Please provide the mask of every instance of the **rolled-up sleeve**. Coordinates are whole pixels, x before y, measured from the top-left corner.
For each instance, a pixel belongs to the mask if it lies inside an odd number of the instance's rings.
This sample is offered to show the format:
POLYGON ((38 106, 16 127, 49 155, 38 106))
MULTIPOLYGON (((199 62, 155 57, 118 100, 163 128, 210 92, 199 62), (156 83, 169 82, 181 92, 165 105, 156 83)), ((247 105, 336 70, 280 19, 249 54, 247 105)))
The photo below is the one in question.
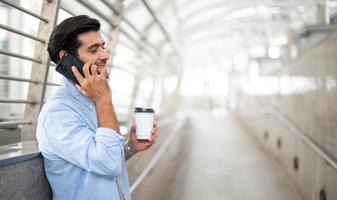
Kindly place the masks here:
POLYGON ((69 107, 65 107, 61 109, 49 110, 46 114, 45 119, 43 123, 46 135, 50 143, 55 154, 65 160, 85 170, 102 176, 113 177, 120 175, 124 156, 124 137, 115 132, 113 129, 100 127, 95 130, 90 129, 88 125, 80 115, 69 107))
POLYGON ((124 137, 121 136, 112 129, 108 128, 101 127, 97 128, 95 137, 96 141, 96 142, 100 142, 103 146, 104 145, 109 148, 110 147, 116 144, 118 144, 122 141, 124 141, 124 137), (112 136, 113 134, 113 138, 112 136))

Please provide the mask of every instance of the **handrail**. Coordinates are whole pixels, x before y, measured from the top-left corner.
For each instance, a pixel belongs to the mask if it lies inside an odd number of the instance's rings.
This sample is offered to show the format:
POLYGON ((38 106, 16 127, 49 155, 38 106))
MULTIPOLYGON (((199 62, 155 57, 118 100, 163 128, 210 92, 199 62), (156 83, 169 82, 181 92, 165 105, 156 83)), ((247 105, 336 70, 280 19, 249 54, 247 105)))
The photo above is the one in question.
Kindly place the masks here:
POLYGON ((46 18, 37 14, 26 9, 14 3, 7 0, 0 0, 0 2, 2 2, 19 10, 29 15, 39 19, 47 23, 49 23, 49 20, 46 18))
MULTIPOLYGON (((171 131, 163 143, 147 165, 146 166, 141 173, 131 185, 130 190, 131 193, 133 193, 143 180, 150 172, 154 167, 156 164, 160 159, 167 151, 169 147, 173 142, 176 137, 179 133, 179 129, 183 126, 186 120, 185 116, 182 120, 179 120, 179 124, 176 125, 171 131)), ((167 123, 170 121, 166 121, 163 123, 167 123)))
MULTIPOLYGON (((331 166, 336 170, 337 170, 337 163, 336 159, 327 152, 321 148, 318 144, 310 138, 292 122, 292 121, 276 108, 272 106, 263 106, 263 108, 264 111, 260 111, 261 114, 270 114, 276 119, 281 122, 281 124, 285 126, 287 128, 305 144, 324 160, 331 166)), ((256 108, 262 107, 262 106, 258 106, 248 102, 249 101, 244 100, 245 103, 253 107, 257 110, 256 108)))
POLYGON ((31 39, 38 41, 42 43, 46 43, 47 42, 43 39, 39 38, 35 36, 24 32, 14 28, 8 26, 3 24, 0 24, 0 28, 8 31, 11 32, 18 34, 22 36, 24 36, 31 39))
POLYGON ((36 140, 32 140, 28 141, 22 141, 17 143, 1 146, 0 147, 0 167, 7 166, 21 162, 26 161, 37 158, 37 157, 41 155, 40 151, 38 150, 38 146, 36 140))
POLYGON ((1 97, 0 102, 1 103, 10 103, 25 104, 34 104, 37 102, 33 101, 26 100, 16 99, 2 99, 1 97))
POLYGON ((32 122, 28 120, 12 120, 8 121, 4 121, 0 122, 0 128, 6 128, 10 126, 10 127, 20 125, 27 124, 31 124, 32 122))
POLYGON ((26 56, 19 54, 7 51, 0 49, 0 54, 6 55, 9 56, 18 58, 31 61, 41 64, 42 64, 42 61, 38 59, 31 57, 26 56))
POLYGON ((22 78, 9 76, 4 75, 0 75, 0 79, 5 80, 9 80, 23 82, 28 82, 37 84, 40 82, 36 81, 29 79, 22 78))
POLYGON ((330 155, 326 152, 317 144, 311 139, 302 131, 282 113, 276 109, 277 108, 272 107, 272 116, 278 120, 293 133, 300 138, 302 142, 303 142, 308 146, 322 158, 328 163, 336 170, 337 170, 337 164, 336 159, 335 159, 330 155))
POLYGON ((49 86, 61 86, 61 84, 48 82, 46 84, 49 86))
MULTIPOLYGON (((0 80, 8 80, 22 82, 27 82, 37 84, 42 84, 42 82, 37 81, 29 79, 23 78, 15 77, 4 75, 0 75, 0 80)), ((46 84, 50 86, 59 86, 62 84, 47 82, 46 84)))

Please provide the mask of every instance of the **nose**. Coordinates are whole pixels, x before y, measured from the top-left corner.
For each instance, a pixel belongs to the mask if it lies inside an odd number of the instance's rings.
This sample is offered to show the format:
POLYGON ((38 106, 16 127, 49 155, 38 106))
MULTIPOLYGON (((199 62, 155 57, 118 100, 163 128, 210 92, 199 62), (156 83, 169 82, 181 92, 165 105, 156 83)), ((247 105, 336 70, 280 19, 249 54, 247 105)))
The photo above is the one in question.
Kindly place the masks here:
POLYGON ((100 51, 99 59, 102 60, 108 60, 109 59, 109 55, 106 49, 102 49, 101 53, 100 51))

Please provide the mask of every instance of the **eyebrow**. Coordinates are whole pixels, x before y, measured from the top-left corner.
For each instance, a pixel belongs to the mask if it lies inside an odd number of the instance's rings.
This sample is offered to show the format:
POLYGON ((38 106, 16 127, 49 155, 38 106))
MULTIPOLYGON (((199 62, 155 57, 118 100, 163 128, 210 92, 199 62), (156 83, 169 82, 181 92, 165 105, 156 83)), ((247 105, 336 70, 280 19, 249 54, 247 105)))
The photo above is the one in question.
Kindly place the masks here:
MULTIPOLYGON (((100 46, 100 43, 96 43, 92 45, 87 48, 89 50, 96 48, 100 46)), ((103 47, 105 44, 105 42, 103 42, 102 45, 103 47)))

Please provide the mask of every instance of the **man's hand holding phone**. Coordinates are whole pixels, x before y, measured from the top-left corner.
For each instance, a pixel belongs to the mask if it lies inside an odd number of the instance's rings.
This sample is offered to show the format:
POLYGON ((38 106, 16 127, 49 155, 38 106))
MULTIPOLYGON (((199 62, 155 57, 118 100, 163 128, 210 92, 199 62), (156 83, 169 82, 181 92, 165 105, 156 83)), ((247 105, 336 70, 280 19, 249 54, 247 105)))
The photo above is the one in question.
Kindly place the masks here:
POLYGON ((97 69, 97 65, 88 62, 84 64, 83 69, 84 76, 82 76, 75 66, 72 66, 72 71, 80 84, 80 85, 76 84, 76 86, 82 93, 83 94, 91 99, 95 102, 96 102, 100 100, 110 100, 111 102, 111 90, 109 86, 108 81, 106 77, 106 68, 102 69, 100 74, 98 74, 97 69))
POLYGON ((103 127, 110 128, 114 130, 118 133, 120 133, 119 125, 114 109, 112 102, 111 95, 111 90, 106 77, 106 68, 102 69, 99 75, 97 71, 97 66, 88 62, 84 64, 83 69, 84 76, 82 76, 75 66, 72 66, 72 71, 78 81, 80 85, 76 84, 76 87, 80 90, 82 94, 88 97, 93 100, 96 106, 97 115, 98 119, 98 126, 103 127))

